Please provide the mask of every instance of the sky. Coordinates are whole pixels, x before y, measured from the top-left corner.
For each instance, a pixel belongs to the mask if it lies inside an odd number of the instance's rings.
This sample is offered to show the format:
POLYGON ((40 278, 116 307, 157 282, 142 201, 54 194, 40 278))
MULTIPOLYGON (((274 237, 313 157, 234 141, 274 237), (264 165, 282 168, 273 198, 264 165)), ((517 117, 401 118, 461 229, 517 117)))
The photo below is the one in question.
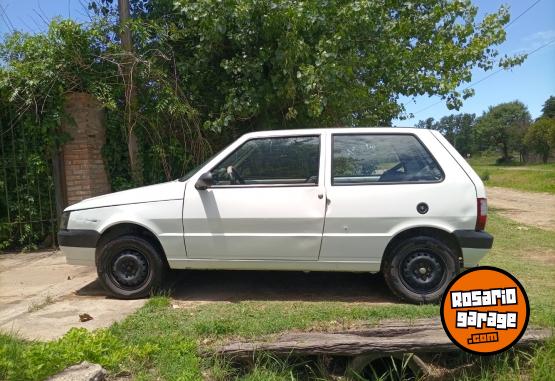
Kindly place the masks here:
MULTIPOLYGON (((414 98, 401 98, 407 112, 415 114, 413 118, 393 121, 393 125, 410 127, 419 121, 431 117, 437 120, 446 115, 462 112, 480 115, 491 106, 501 103, 519 100, 528 106, 533 118, 539 117, 542 105, 550 95, 555 95, 555 0, 473 0, 479 8, 478 20, 485 14, 495 12, 503 3, 510 7, 511 19, 510 25, 506 27, 507 35, 506 41, 498 47, 500 56, 531 52, 540 49, 529 56, 523 64, 507 71, 502 71, 489 77, 492 71, 487 72, 477 69, 473 71, 472 83, 480 81, 474 87, 476 94, 465 101, 463 106, 459 111, 446 109, 445 102, 438 97, 421 96, 414 98)), ((87 0, 0 0, 0 36, 14 29, 35 33, 46 30, 48 20, 56 16, 67 17, 80 21, 87 21, 88 17, 86 8, 87 0)))

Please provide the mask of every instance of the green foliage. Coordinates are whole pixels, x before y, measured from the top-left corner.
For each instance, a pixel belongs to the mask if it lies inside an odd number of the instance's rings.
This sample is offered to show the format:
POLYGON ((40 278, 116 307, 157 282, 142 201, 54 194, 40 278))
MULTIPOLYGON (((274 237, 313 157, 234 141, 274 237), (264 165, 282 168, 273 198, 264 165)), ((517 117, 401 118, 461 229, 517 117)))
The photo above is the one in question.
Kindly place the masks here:
POLYGON ((528 130, 524 138, 524 142, 529 149, 541 156, 543 162, 547 163, 550 154, 555 145, 555 118, 550 118, 544 117, 535 121, 528 130))
POLYGON ((0 59, 4 64, 0 69, 0 84, 1 168, 2 181, 0 187, 2 198, 0 205, 0 249, 34 249, 41 245, 53 245, 56 226, 56 218, 51 163, 53 153, 68 139, 60 130, 60 125, 64 120, 63 105, 65 93, 72 91, 87 91, 102 97, 102 84, 96 81, 106 67, 98 58, 100 39, 73 21, 56 19, 50 23, 48 31, 43 34, 32 35, 18 32, 6 36, 0 47, 0 59))
POLYGON ((12 248, 27 250, 35 249, 40 245, 46 246, 52 243, 52 239, 54 232, 55 218, 51 169, 50 164, 51 151, 45 143, 49 140, 45 127, 42 123, 31 118, 22 117, 17 127, 13 127, 12 122, 16 117, 14 111, 5 105, 0 105, 0 236, 0 251, 12 248))
POLYGON ((510 153, 514 150, 518 151, 525 159, 526 153, 523 138, 531 122, 531 117, 526 106, 522 103, 518 101, 508 102, 491 107, 480 117, 476 121, 476 131, 482 147, 488 147, 494 145, 500 147, 503 155, 501 161, 506 162, 511 161, 510 153))
POLYGON ((423 128, 437 130, 454 146, 463 157, 471 153, 475 150, 475 115, 463 113, 464 114, 453 114, 448 116, 442 117, 438 122, 431 118, 419 121, 416 125, 417 128, 423 128))
POLYGON ((52 20, 46 33, 33 35, 17 32, 7 35, 0 47, 0 59, 6 63, 0 70, 0 88, 3 100, 16 106, 17 117, 41 122, 41 126, 47 133, 42 143, 48 146, 55 146, 63 141, 63 136, 58 131, 63 115, 63 95, 71 91, 81 91, 90 92, 109 103, 110 99, 103 99, 107 92, 102 83, 97 82, 99 76, 104 76, 105 64, 99 57, 103 40, 99 35, 70 20, 59 20, 52 20))
POLYGON ((220 130, 231 129, 239 132, 260 128, 390 124, 391 119, 403 114, 404 106, 397 100, 400 95, 438 94, 445 98, 449 107, 457 108, 469 93, 461 94, 456 91, 457 86, 469 80, 472 67, 493 68, 498 52, 491 47, 505 40, 503 26, 509 19, 507 10, 502 8, 479 23, 475 22, 476 8, 470 2, 452 1, 420 1, 410 5, 369 1, 332 1, 323 6, 320 1, 312 0, 304 2, 255 0, 222 2, 215 0, 192 1, 182 0, 177 2, 180 14, 166 14, 175 24, 170 28, 173 47, 177 53, 177 69, 197 103, 206 127, 220 130))
MULTIPOLYGON (((480 22, 476 21, 477 8, 467 1, 418 1, 410 4, 334 1, 324 4, 315 0, 301 2, 258 0, 228 1, 207 0, 197 1, 182 0, 175 2, 171 0, 147 1, 131 1, 132 25, 138 58, 148 52, 161 52, 154 61, 149 58, 151 70, 174 78, 175 88, 183 92, 205 130, 216 132, 209 137, 216 147, 243 133, 255 129, 322 126, 389 124, 392 118, 404 115, 404 105, 399 102, 399 95, 412 96, 426 94, 443 96, 450 108, 458 108, 464 98, 473 95, 471 90, 460 93, 456 91, 457 86, 470 80, 472 68, 477 66, 487 70, 495 66, 510 67, 522 62, 523 56, 499 58, 495 46, 505 40, 504 26, 509 20, 508 10, 503 7, 480 22)), ((115 2, 107 0, 91 1, 91 9, 100 16, 117 19, 115 2)))
POLYGON ((545 102, 542 108, 542 117, 551 118, 555 118, 555 96, 550 96, 545 102))
POLYGON ((58 340, 49 342, 31 342, 24 345, 18 345, 18 340, 10 336, 0 335, 0 378, 7 380, 42 380, 49 376, 62 370, 66 367, 84 361, 97 363, 110 370, 124 369, 134 363, 141 363, 151 360, 152 356, 160 350, 157 344, 127 345, 107 330, 102 329, 91 333, 84 329, 72 329, 68 333, 58 340))

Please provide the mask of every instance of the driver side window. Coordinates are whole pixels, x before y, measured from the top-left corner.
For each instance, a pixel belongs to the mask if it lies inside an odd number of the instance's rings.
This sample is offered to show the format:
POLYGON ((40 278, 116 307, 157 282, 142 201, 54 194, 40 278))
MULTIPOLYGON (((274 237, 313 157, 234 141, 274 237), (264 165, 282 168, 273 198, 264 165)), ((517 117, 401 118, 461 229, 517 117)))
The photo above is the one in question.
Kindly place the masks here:
POLYGON ((212 171, 213 180, 215 186, 252 185, 308 184, 317 184, 320 158, 320 138, 316 136, 296 136, 290 137, 258 138, 247 141, 216 166, 212 171))

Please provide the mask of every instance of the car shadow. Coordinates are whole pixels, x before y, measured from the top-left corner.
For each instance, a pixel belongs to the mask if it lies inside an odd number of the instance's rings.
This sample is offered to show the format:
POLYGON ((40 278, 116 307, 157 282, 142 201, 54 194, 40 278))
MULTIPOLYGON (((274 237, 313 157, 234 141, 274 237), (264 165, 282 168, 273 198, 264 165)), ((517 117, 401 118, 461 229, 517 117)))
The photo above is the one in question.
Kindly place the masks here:
MULTIPOLYGON (((161 293, 170 295, 174 300, 183 301, 229 302, 252 301, 305 301, 320 302, 324 301, 370 303, 400 303, 399 299, 392 295, 380 274, 333 272, 311 272, 307 273, 288 271, 236 271, 214 270, 174 270, 169 273, 161 293)), ((74 293, 79 296, 108 297, 97 279, 83 287, 74 293)))
POLYGON ((173 280, 169 286, 172 298, 185 301, 225 301, 229 302, 252 301, 322 301, 388 303, 397 303, 400 301, 392 295, 380 274, 328 272, 312 272, 308 273, 285 271, 235 271, 207 270, 201 271, 179 270, 172 273, 173 280))

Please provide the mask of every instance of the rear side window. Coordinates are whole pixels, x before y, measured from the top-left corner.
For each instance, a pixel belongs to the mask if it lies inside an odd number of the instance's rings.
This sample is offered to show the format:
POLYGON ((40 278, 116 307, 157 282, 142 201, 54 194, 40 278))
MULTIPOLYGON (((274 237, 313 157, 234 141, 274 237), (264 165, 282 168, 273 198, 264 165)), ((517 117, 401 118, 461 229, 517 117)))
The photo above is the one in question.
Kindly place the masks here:
POLYGON ((435 160, 424 146, 414 135, 404 134, 387 135, 379 134, 347 134, 343 135, 333 135, 332 185, 350 184, 408 183, 429 182, 438 182, 443 180, 443 173, 435 160))
POLYGON ((320 136, 296 136, 294 137, 284 137, 262 138, 253 139, 246 142, 238 148, 211 171, 215 185, 267 185, 292 184, 313 185, 318 183, 318 177, 320 154, 320 136))

